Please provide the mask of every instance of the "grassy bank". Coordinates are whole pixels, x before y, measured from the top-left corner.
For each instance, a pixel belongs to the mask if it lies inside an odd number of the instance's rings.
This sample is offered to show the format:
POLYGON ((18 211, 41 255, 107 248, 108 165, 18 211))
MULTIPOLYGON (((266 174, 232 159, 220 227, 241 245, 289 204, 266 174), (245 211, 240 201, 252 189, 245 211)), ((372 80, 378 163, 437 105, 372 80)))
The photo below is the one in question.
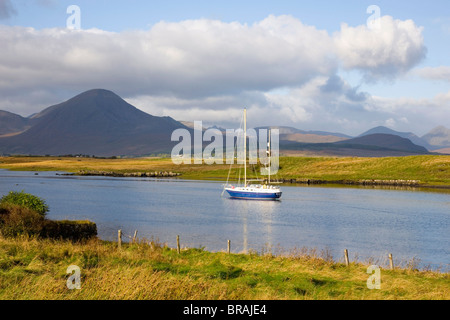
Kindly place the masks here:
POLYGON ((367 285, 367 265, 351 263, 349 267, 307 250, 300 250, 279 256, 252 254, 211 253, 198 249, 185 249, 180 253, 155 242, 142 241, 137 244, 124 244, 120 250, 115 243, 92 240, 84 244, 27 238, 15 239, 0 238, 0 299, 85 299, 104 300, 108 299, 203 300, 243 300, 350 299, 403 299, 407 300, 420 299, 448 300, 450 296, 449 274, 408 269, 381 270, 381 289, 368 290, 367 285), (70 265, 77 265, 81 271, 81 290, 69 290, 66 285, 69 276, 66 272, 70 265))
MULTIPOLYGON (((332 183, 345 181, 378 180, 417 180, 422 186, 450 186, 450 156, 440 155, 375 158, 364 158, 348 157, 344 158, 332 157, 280 157, 280 169, 276 177, 282 179, 320 180, 332 183)), ((91 170, 123 173, 136 172, 164 171, 181 173, 183 179, 205 179, 226 180, 229 172, 230 165, 176 165, 168 158, 105 159, 83 158, 37 157, 7 157, 0 159, 0 168, 15 170, 38 171, 62 171, 74 173, 91 170)), ((230 179, 237 178, 236 170, 231 173, 230 179)), ((253 177, 255 170, 249 169, 248 173, 253 177)))

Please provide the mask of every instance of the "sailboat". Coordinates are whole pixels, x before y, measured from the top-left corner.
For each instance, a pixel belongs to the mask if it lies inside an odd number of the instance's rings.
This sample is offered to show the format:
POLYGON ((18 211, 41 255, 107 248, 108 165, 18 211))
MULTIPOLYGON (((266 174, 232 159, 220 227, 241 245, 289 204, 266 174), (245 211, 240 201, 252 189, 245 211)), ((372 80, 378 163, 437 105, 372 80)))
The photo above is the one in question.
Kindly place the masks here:
MULTIPOLYGON (((269 161, 269 176, 267 184, 247 184, 252 181, 247 179, 247 142, 246 113, 246 109, 244 109, 244 132, 243 136, 244 140, 244 186, 237 186, 226 184, 224 190, 229 194, 231 198, 245 199, 260 200, 277 200, 281 198, 282 192, 280 187, 275 185, 270 185, 270 158, 271 154, 270 149, 270 139, 269 137, 268 152, 267 150, 269 161)), ((270 132, 269 135, 270 138, 270 132)))

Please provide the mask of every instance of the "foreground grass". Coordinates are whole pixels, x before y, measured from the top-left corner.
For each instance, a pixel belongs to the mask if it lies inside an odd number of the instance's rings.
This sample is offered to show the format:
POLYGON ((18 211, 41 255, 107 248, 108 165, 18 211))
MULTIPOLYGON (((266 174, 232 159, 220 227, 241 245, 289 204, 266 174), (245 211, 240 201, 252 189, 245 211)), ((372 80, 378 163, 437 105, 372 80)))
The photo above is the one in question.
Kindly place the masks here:
POLYGON ((115 243, 93 240, 84 244, 24 238, 20 239, 0 239, 0 299, 42 299, 139 300, 143 299, 162 300, 283 300, 312 299, 320 300, 339 299, 351 300, 386 299, 427 299, 446 300, 450 298, 449 274, 403 269, 394 271, 381 269, 381 290, 369 290, 366 285, 368 277, 366 265, 353 263, 348 267, 341 263, 332 262, 306 250, 281 256, 246 254, 211 253, 198 249, 182 250, 180 255, 176 251, 153 242, 142 241, 138 244, 124 244, 120 250, 115 243), (69 276, 66 272, 69 265, 77 265, 81 270, 81 290, 69 290, 65 284, 69 276))
MULTIPOLYGON (((285 179, 314 179, 335 182, 345 180, 349 181, 370 180, 419 180, 421 185, 438 186, 450 186, 450 156, 442 155, 427 155, 423 156, 393 157, 378 158, 336 157, 280 157, 280 168, 276 178, 285 179)), ((181 173, 183 179, 205 179, 226 180, 228 176, 230 165, 177 165, 173 164, 170 158, 103 159, 85 158, 37 157, 5 157, 0 159, 0 168, 15 170, 38 171, 62 171, 76 173, 81 171, 97 170, 95 171, 130 172, 169 171, 181 173)), ((229 178, 234 179, 238 177, 236 169, 229 178)), ((254 178, 254 170, 249 169, 248 173, 254 178)))

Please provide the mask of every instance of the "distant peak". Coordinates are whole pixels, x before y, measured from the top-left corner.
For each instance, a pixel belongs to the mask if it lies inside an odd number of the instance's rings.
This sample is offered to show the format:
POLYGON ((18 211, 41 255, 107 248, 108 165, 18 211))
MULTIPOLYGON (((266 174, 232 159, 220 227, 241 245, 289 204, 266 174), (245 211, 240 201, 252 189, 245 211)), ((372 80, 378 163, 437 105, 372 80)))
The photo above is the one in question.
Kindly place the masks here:
POLYGON ((80 94, 77 96, 119 96, 113 92, 109 90, 103 89, 91 89, 80 94))
POLYGON ((123 100, 120 96, 109 90, 103 89, 92 89, 87 91, 86 91, 79 94, 68 100, 69 101, 86 101, 95 100, 102 99, 100 100, 107 99, 111 99, 119 101, 119 100, 123 100))

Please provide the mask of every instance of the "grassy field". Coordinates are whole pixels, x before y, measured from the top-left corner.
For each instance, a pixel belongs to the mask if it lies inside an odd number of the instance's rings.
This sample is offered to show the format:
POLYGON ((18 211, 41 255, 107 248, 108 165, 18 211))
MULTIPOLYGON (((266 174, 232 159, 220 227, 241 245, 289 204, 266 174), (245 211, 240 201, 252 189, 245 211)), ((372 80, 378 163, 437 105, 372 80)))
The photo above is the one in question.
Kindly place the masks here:
POLYGON ((311 250, 299 250, 281 255, 257 254, 213 253, 198 249, 185 249, 179 253, 154 241, 141 241, 136 244, 123 244, 120 250, 115 243, 95 240, 82 244, 25 238, 17 239, 0 239, 0 299, 32 300, 36 299, 67 300, 71 299, 108 300, 298 300, 388 300, 392 299, 411 300, 448 300, 450 296, 449 274, 427 271, 419 271, 409 268, 391 270, 381 269, 381 288, 371 290, 367 288, 367 264, 353 262, 347 267, 344 263, 332 261, 327 255, 319 254, 311 250), (67 268, 71 265, 79 266, 81 273, 81 290, 69 290, 67 286, 67 268))
MULTIPOLYGON (((324 180, 331 182, 370 180, 419 180, 421 185, 442 186, 450 186, 450 156, 440 155, 426 155, 421 156, 375 158, 337 157, 280 157, 280 169, 276 177, 280 179, 309 179, 324 180)), ((226 180, 228 176, 230 165, 177 165, 173 164, 170 158, 105 159, 85 158, 37 157, 8 157, 0 159, 0 168, 15 170, 40 171, 61 171, 77 173, 83 170, 110 171, 122 173, 129 172, 171 171, 181 173, 183 179, 205 179, 226 180)), ((248 172, 251 177, 256 177, 257 170, 250 168, 248 172)), ((231 170, 231 179, 237 178, 237 170, 231 170)))
MULTIPOLYGON (((143 240, 136 244, 123 244, 121 249, 114 243, 95 239, 85 243, 76 243, 28 238, 0 238, 0 300, 19 299, 31 300, 35 299, 126 300, 322 300, 418 300, 450 300, 450 282, 448 273, 417 270, 414 262, 391 271, 387 266, 381 265, 381 289, 367 289, 367 268, 372 262, 353 262, 347 267, 339 256, 336 261, 327 252, 304 248, 275 254, 253 252, 246 254, 218 252, 214 253, 198 249, 184 249, 180 254, 157 241, 143 240), (67 268, 71 265, 77 265, 81 271, 81 290, 69 290, 66 285, 68 277, 67 268)), ((327 181, 370 179, 413 179, 429 185, 450 186, 450 156, 418 156, 395 158, 367 158, 281 157, 278 177, 289 179, 322 179, 327 181)), ((62 158, 54 157, 9 157, 0 159, 0 168, 13 170, 78 172, 84 170, 127 172, 169 171, 182 173, 182 179, 227 179, 229 165, 190 165, 176 166, 168 159, 155 158, 125 159, 62 158)))

